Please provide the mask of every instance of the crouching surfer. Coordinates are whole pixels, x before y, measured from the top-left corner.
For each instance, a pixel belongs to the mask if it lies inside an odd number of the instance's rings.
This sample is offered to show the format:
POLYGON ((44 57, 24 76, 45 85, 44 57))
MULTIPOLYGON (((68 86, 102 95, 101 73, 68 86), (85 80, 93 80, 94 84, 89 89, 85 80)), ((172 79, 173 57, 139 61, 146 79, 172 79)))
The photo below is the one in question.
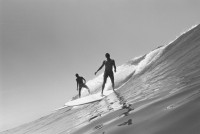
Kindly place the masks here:
POLYGON ((78 78, 76 78, 77 84, 77 89, 79 93, 79 99, 81 96, 81 90, 82 88, 86 88, 88 91, 90 95, 90 90, 86 84, 85 85, 86 81, 83 77, 79 76, 79 74, 74 75, 78 78))

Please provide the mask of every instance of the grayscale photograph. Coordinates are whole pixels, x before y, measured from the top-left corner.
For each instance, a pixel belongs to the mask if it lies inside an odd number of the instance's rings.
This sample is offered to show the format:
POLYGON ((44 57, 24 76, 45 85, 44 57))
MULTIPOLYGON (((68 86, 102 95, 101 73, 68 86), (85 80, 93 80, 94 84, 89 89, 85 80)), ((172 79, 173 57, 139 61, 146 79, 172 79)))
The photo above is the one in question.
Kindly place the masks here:
POLYGON ((200 0, 0 0, 0 115, 0 134, 200 134, 200 0))

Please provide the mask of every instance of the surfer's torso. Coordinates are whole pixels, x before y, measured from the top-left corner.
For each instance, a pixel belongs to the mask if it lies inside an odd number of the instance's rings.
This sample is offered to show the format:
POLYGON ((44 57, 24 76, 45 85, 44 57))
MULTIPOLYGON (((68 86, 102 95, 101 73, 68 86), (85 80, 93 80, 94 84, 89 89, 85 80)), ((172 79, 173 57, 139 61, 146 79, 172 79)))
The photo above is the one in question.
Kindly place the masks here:
POLYGON ((83 77, 79 77, 76 79, 77 83, 81 85, 82 84, 84 84, 84 78, 83 77))
POLYGON ((112 69, 114 65, 114 60, 110 59, 109 60, 105 60, 104 62, 105 68, 105 72, 112 72, 112 69))

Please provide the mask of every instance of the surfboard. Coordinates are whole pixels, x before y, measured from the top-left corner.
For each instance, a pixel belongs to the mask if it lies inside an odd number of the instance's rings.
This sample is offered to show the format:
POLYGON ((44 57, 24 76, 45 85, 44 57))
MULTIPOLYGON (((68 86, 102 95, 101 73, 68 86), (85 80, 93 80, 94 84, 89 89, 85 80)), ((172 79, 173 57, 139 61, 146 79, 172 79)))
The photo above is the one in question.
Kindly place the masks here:
POLYGON ((65 102, 65 106, 76 106, 85 104, 94 102, 99 101, 105 97, 106 96, 114 92, 112 91, 114 90, 107 90, 109 91, 105 91, 103 92, 104 96, 101 96, 101 92, 99 93, 94 94, 80 98, 75 100, 70 101, 66 103, 65 102))

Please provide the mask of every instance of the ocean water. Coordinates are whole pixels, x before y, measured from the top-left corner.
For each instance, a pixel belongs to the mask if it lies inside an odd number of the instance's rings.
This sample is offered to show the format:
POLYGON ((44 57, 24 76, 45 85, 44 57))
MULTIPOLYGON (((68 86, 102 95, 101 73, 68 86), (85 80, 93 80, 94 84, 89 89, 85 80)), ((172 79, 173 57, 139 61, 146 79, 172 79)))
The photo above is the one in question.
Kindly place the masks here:
MULTIPOLYGON (((185 105, 196 101, 194 107, 199 107, 200 105, 196 100, 200 100, 200 25, 198 25, 183 34, 173 42, 155 49, 147 54, 133 59, 118 67, 115 76, 116 93, 111 94, 100 101, 75 107, 66 107, 56 110, 49 115, 43 117, 37 120, 7 131, 0 133, 3 134, 91 134, 95 133, 104 134, 114 133, 114 131, 122 132, 123 128, 119 128, 125 125, 127 130, 122 133, 128 133, 149 133, 142 129, 133 128, 137 126, 137 123, 144 122, 144 124, 159 111, 159 116, 164 115, 165 112, 169 112, 182 107, 185 105), (144 115, 137 119, 136 115, 146 108, 152 107, 158 110, 154 110, 154 113, 145 110, 144 115), (111 131, 111 127, 115 129, 111 131), (127 128, 128 125, 131 128, 127 128), (126 121, 121 121, 127 119, 126 121), (134 122, 134 117, 136 121, 134 122)), ((103 78, 102 74, 95 79, 88 81, 87 85, 93 90, 92 93, 96 93, 101 91, 101 86, 103 78)), ((159 133, 158 130, 163 133, 174 133, 172 132, 181 133, 185 133, 181 131, 173 131, 173 126, 170 127, 166 122, 166 127, 168 127, 168 131, 157 129, 149 131, 150 134, 151 131, 159 133)), ((188 113, 188 118, 178 117, 173 123, 173 118, 171 121, 172 125, 176 121, 184 121, 189 124, 193 125, 194 121, 189 119, 189 111, 188 113)), ((196 116, 198 120, 195 120, 197 126, 187 126, 190 128, 196 129, 196 133, 200 132, 198 128, 200 123, 200 116, 196 116)), ((111 90, 111 84, 109 80, 106 85, 105 90, 111 90)), ((197 109, 192 112, 200 113, 199 109, 197 109)), ((85 97, 87 94, 82 93, 85 97)))

